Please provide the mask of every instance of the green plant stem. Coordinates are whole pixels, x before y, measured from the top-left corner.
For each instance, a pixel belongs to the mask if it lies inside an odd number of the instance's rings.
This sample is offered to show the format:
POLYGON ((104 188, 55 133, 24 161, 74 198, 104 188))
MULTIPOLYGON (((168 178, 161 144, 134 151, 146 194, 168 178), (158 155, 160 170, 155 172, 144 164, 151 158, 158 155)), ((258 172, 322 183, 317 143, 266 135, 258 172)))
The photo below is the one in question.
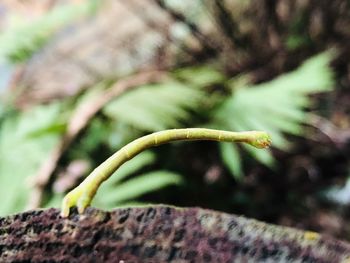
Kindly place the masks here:
POLYGON ((79 213, 83 213, 86 207, 89 206, 100 185, 106 180, 123 164, 144 150, 151 147, 174 141, 209 140, 231 142, 244 142, 258 148, 264 148, 269 146, 271 142, 269 135, 267 133, 259 131, 235 132, 226 131, 201 128, 188 128, 186 129, 174 129, 161 131, 150 134, 137 139, 128 144, 115 153, 99 166, 78 186, 66 195, 63 200, 61 215, 64 217, 68 217, 70 208, 76 205, 78 208, 79 213))

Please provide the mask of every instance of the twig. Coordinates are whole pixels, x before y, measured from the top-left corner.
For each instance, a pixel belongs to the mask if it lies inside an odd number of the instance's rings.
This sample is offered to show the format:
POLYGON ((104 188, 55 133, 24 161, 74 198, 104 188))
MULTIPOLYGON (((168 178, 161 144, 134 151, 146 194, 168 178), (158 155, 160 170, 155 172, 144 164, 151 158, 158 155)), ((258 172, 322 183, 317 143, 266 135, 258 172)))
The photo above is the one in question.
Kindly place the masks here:
POLYGON ((126 91, 132 88, 151 83, 160 81, 166 77, 165 72, 159 71, 150 71, 148 72, 141 72, 130 76, 120 80, 109 89, 103 93, 99 97, 95 97, 78 106, 73 113, 67 125, 67 129, 62 139, 42 165, 34 179, 34 188, 31 194, 28 204, 28 209, 33 209, 39 207, 41 203, 44 189, 50 180, 62 155, 68 148, 77 136, 95 115, 97 113, 109 102, 126 91))
POLYGON ((217 9, 218 13, 216 17, 220 24, 223 32, 230 40, 233 45, 235 45, 240 48, 247 50, 247 40, 242 36, 240 34, 238 27, 235 22, 231 14, 227 9, 224 3, 220 0, 215 0, 214 3, 217 9))
POLYGON ((175 11, 165 4, 163 0, 154 0, 154 1, 158 6, 164 10, 171 16, 174 21, 180 22, 187 26, 191 31, 193 35, 202 45, 205 49, 207 53, 213 55, 220 51, 220 45, 219 45, 202 33, 198 26, 194 23, 188 20, 185 16, 180 13, 175 11))

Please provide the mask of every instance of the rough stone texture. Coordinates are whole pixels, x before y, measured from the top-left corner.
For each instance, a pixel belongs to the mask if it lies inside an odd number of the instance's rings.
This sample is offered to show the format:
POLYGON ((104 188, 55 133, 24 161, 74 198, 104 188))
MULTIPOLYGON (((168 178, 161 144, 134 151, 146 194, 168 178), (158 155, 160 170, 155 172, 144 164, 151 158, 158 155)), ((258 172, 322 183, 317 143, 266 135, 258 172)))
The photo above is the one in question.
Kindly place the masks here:
POLYGON ((239 216, 195 208, 179 208, 164 206, 118 209, 111 212, 106 212, 95 209, 89 208, 84 215, 79 215, 74 211, 68 219, 61 218, 57 209, 31 211, 7 217, 0 219, 0 262, 128 262, 304 262, 344 262, 350 259, 350 244, 310 232, 306 232, 289 228, 271 225, 239 216))

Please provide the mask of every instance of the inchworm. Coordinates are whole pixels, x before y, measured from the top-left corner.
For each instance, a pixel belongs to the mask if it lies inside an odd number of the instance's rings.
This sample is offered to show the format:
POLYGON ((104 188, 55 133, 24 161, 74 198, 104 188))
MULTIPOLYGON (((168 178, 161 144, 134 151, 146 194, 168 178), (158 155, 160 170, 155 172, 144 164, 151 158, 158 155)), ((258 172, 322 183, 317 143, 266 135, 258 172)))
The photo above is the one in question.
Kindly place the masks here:
POLYGON ((79 213, 83 213, 86 207, 89 206, 98 189, 102 182, 106 180, 124 163, 146 149, 155 146, 174 141, 189 140, 210 140, 228 142, 244 142, 258 148, 265 148, 269 146, 271 142, 270 137, 266 132, 258 131, 234 132, 202 128, 189 128, 185 129, 174 129, 161 131, 150 134, 137 139, 131 142, 122 148, 110 157, 93 171, 81 184, 67 194, 63 200, 61 214, 64 217, 68 217, 71 207, 77 206, 79 213))

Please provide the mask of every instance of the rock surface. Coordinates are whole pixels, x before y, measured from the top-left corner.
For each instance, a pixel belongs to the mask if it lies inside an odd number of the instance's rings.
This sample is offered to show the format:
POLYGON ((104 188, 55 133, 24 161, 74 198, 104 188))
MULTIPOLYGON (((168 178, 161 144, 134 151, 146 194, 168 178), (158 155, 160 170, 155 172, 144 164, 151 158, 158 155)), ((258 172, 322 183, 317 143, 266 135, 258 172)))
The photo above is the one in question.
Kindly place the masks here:
POLYGON ((350 259, 350 244, 317 234, 313 232, 302 231, 284 227, 271 225, 243 217, 197 208, 178 208, 166 206, 151 206, 153 207, 124 208, 106 212, 89 207, 84 215, 78 215, 75 210, 68 219, 61 218, 57 209, 35 210, 18 214, 0 219, 0 262, 127 262, 297 262, 344 262, 350 259))

